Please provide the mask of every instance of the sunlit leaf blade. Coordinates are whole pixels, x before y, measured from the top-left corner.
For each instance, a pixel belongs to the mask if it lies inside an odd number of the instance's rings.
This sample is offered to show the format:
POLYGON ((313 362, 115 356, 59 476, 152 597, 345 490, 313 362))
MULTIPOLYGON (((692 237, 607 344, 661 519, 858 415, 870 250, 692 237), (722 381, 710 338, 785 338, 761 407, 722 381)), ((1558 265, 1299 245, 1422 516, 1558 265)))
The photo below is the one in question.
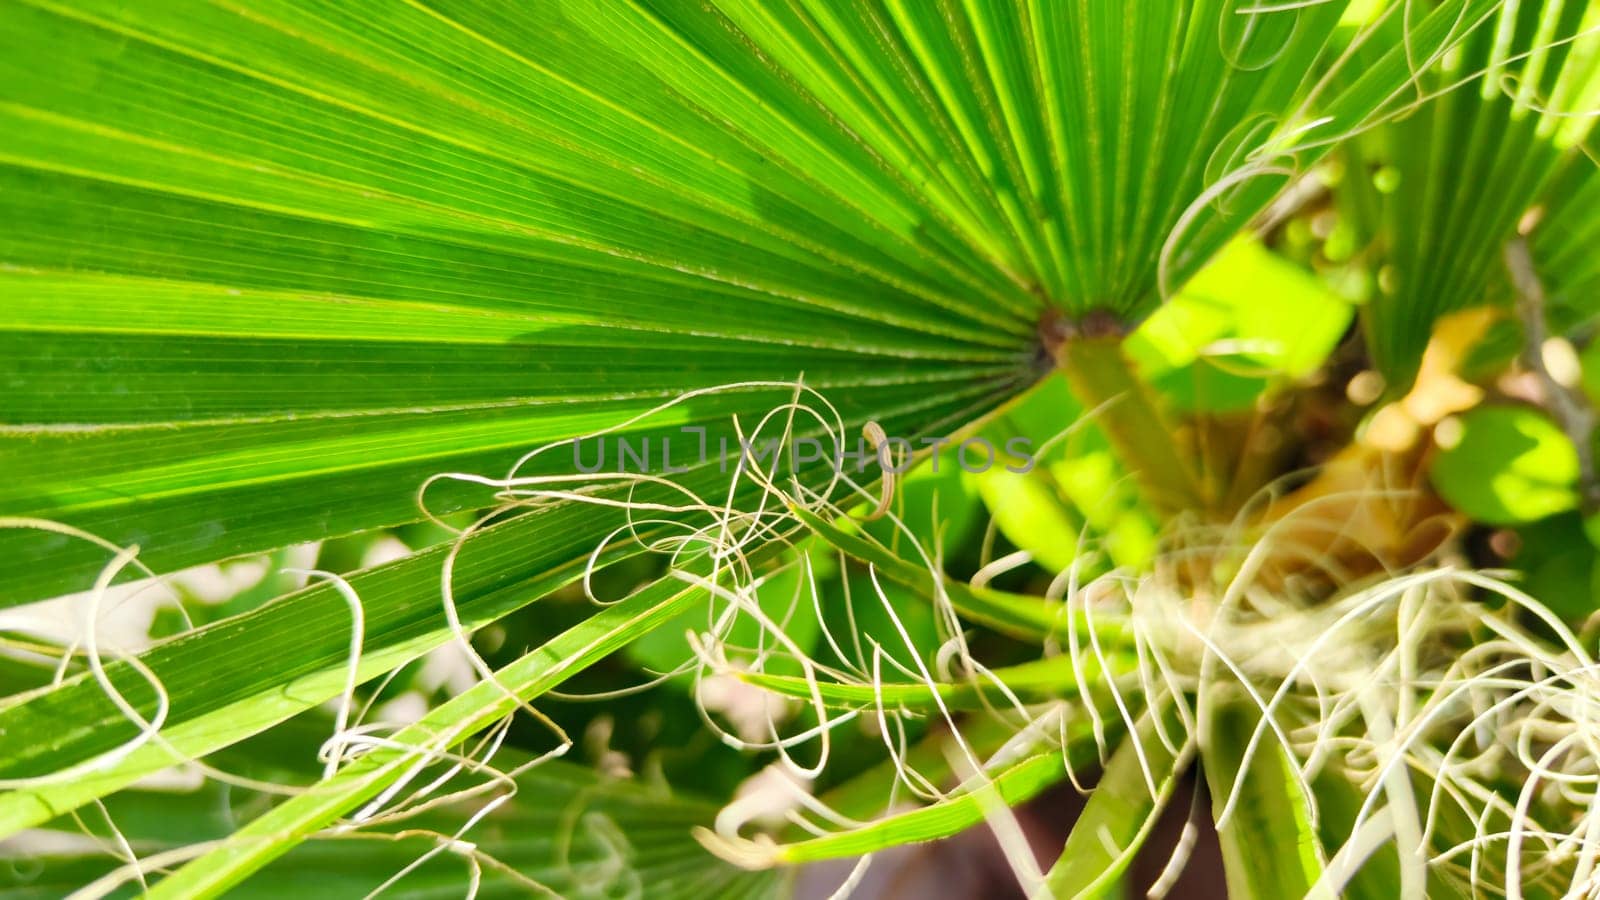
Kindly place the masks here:
MULTIPOLYGON (((936 785, 950 780, 958 747, 948 725, 936 722, 926 735, 908 746, 899 760, 887 759, 822 792, 817 798, 840 815, 863 821, 895 811, 892 805, 904 790, 900 784, 901 766, 916 771, 936 785)), ((960 740, 978 754, 989 757, 1017 734, 1012 722, 996 716, 967 716, 959 720, 960 740)), ((797 826, 790 829, 788 836, 794 839, 804 839, 812 835, 797 826)))
MULTIPOLYGON (((1576 156, 1546 191, 1540 221, 1535 225, 1531 240, 1535 263, 1550 295, 1550 304, 1572 310, 1580 322, 1590 320, 1599 312, 1600 261, 1591 250, 1600 240, 1600 155, 1590 140, 1583 155, 1576 156)), ((1600 71, 1594 78, 1594 97, 1588 101, 1589 108, 1600 109, 1600 71)))
MULTIPOLYGON (((1084 662, 1087 677, 1096 683, 1079 686, 1070 657, 1053 656, 975 675, 968 681, 926 683, 910 682, 887 682, 872 684, 852 684, 818 680, 815 685, 817 694, 827 705, 849 709, 876 709, 880 703, 886 708, 936 712, 941 705, 946 709, 961 710, 1004 708, 1010 703, 1009 694, 1024 702, 1061 698, 1070 699, 1081 693, 1092 694, 1101 677, 1097 663, 1091 659, 1084 662)), ((739 672, 738 677, 752 684, 789 697, 808 699, 812 697, 812 683, 801 677, 753 672, 739 672)))
POLYGON ((1233 800, 1228 817, 1218 828, 1230 896, 1245 898, 1307 897, 1321 877, 1324 863, 1321 841, 1311 814, 1311 805, 1292 767, 1296 765, 1270 732, 1257 741, 1255 754, 1245 757, 1260 715, 1240 702, 1216 708, 1210 733, 1201 746, 1201 760, 1214 807, 1219 813, 1233 800))
MULTIPOLYGON (((694 841, 689 830, 712 821, 717 809, 709 803, 648 788, 634 781, 606 779, 581 766, 554 759, 516 777, 517 794, 539 802, 506 804, 471 831, 471 854, 499 861, 523 878, 566 896, 649 884, 652 897, 774 897, 784 881, 780 874, 744 872, 709 856, 694 841)), ((465 803, 421 814, 402 825, 307 843, 230 892, 234 897, 355 897, 372 891, 461 827, 475 807, 465 803), (415 837, 392 836, 403 828, 415 837)), ((225 788, 214 784, 189 793, 132 791, 106 802, 106 812, 123 837, 149 854, 226 836, 234 825, 225 788)), ((103 852, 56 853, 28 859, 14 858, 0 870, 0 890, 17 900, 58 898, 109 873, 119 862, 103 852)), ((467 882, 469 864, 464 847, 442 853, 396 883, 389 893, 411 897, 459 893, 467 882)), ((484 861, 481 897, 527 897, 533 886, 484 861)), ((96 835, 113 838, 95 813, 83 819, 96 835)), ((496 763, 509 769, 526 759, 503 750, 496 763)), ((52 835, 73 835, 74 822, 64 820, 52 835)))
POLYGON ((1312 273, 1272 252, 1258 240, 1243 237, 1222 250, 1184 289, 1129 337, 1127 349, 1144 376, 1155 380, 1170 372, 1186 370, 1206 356, 1218 356, 1289 378, 1307 378, 1323 364, 1350 324, 1353 308, 1312 273), (1276 302, 1262 302, 1262 297, 1272 297, 1276 302))
MULTIPOLYGON (((1341 767, 1331 766, 1322 772, 1313 784, 1318 806, 1318 828, 1323 845, 1329 854, 1334 854, 1353 835, 1357 817, 1366 796, 1351 780, 1351 774, 1341 767)), ((1402 876, 1396 848, 1390 842, 1362 861, 1360 866, 1340 888, 1339 895, 1356 900, 1385 900, 1392 895, 1402 876)), ((1334 867, 1330 865, 1326 871, 1332 871, 1334 867)))
MULTIPOLYGON (((98 350, 119 360, 102 377, 64 378, 43 366, 28 376, 41 410, 65 380, 79 403, 99 406, 86 420, 107 418, 140 365, 159 370, 140 395, 146 403, 192 404, 187 371, 201 370, 218 390, 229 384, 237 403, 279 404, 271 421, 184 424, 91 431, 14 429, 0 435, 0 457, 17 477, 0 487, 0 510, 65 521, 119 544, 139 544, 143 563, 164 570, 271 547, 420 519, 418 488, 434 473, 460 471, 500 476, 527 450, 626 421, 663 401, 654 385, 696 386, 757 378, 795 379, 809 362, 826 366, 825 355, 782 362, 783 352, 741 354, 693 352, 666 342, 647 350, 486 344, 449 349, 428 344, 326 343, 236 341, 203 352, 179 340, 147 342, 142 356, 125 335, 98 350), (429 411, 425 394, 473 383, 490 396, 529 376, 537 384, 556 389, 555 378, 570 379, 564 393, 429 411), (366 403, 382 390, 399 395, 372 409, 312 411, 311 401, 366 403), (630 387, 600 373, 607 363, 632 357, 640 371, 630 387), (273 386, 293 379, 298 366, 302 391, 279 395, 273 386), (567 376, 553 376, 563 356, 578 362, 567 376), (708 359, 679 375, 683 356, 708 359), (192 351, 213 363, 167 357, 192 351), (646 395, 637 401, 610 398, 631 393, 646 395)), ((1017 383, 1015 374, 969 372, 940 382, 935 398, 918 376, 902 382, 885 364, 873 364, 846 375, 817 377, 818 389, 855 421, 957 396, 1002 396, 1017 383)), ((0 544, 10 549, 0 564, 8 589, 0 605, 84 588, 109 557, 103 549, 52 533, 0 530, 0 544)), ((674 442, 675 466, 693 463, 694 439, 680 428, 726 426, 735 413, 751 422, 782 401, 782 391, 770 390, 708 397, 636 424, 620 436, 656 448, 650 464, 661 466, 663 440, 674 442)), ((598 444, 546 455, 528 474, 573 473, 576 449, 594 466, 598 444)), ((432 513, 446 513, 480 501, 444 483, 426 497, 432 513)), ((60 345, 52 337, 35 334, 20 338, 17 356, 27 372, 39 349, 60 345)), ((898 420, 916 430, 942 416, 898 420)), ((33 403, 22 390, 0 404, 33 403)))
POLYGON ((730 840, 707 832, 700 832, 702 841, 723 855, 754 868, 854 857, 905 844, 924 842, 952 835, 979 823, 999 808, 1018 805, 1066 777, 1069 766, 1081 769, 1095 762, 1096 747, 1087 727, 1077 727, 1064 751, 1059 748, 1031 754, 1021 760, 964 780, 961 787, 935 803, 876 819, 860 827, 789 843, 772 844, 730 840))
POLYGON ((421 720, 395 733, 390 740, 400 746, 375 748, 304 794, 288 800, 234 833, 220 846, 188 864, 157 887, 154 897, 196 897, 217 895, 406 776, 426 756, 400 747, 433 746, 443 749, 453 747, 519 708, 517 703, 538 697, 589 665, 690 606, 703 589, 668 577, 608 607, 497 672, 497 682, 482 682, 429 711, 421 720))
POLYGON ((1156 719, 1147 712, 1140 720, 1135 730, 1118 745, 1076 822, 1059 857, 1046 876, 1045 885, 1051 897, 1068 898, 1109 896, 1109 889, 1125 873, 1158 819, 1193 753, 1193 746, 1185 741, 1175 754, 1158 736, 1156 719))
POLYGON ((1444 500, 1479 521, 1499 525, 1513 525, 1536 521, 1578 507, 1579 460, 1572 440, 1539 411, 1523 407, 1486 405, 1470 410, 1459 417, 1462 427, 1459 440, 1439 452, 1429 474, 1444 500), (1486 469, 1495 473, 1492 479, 1482 477, 1486 469))

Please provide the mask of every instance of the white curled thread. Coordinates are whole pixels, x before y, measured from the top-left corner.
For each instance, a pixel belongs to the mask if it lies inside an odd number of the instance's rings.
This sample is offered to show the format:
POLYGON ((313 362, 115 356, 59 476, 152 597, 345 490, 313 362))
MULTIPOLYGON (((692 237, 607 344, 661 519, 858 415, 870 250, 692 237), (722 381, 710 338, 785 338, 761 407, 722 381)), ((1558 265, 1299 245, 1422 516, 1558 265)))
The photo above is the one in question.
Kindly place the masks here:
MULTIPOLYGON (((892 653, 854 626, 843 640, 821 614, 821 585, 810 555, 802 555, 782 612, 760 602, 772 575, 749 564, 743 548, 786 533, 795 507, 838 518, 873 494, 844 477, 845 499, 777 480, 775 471, 735 472, 759 486, 754 510, 735 508, 733 489, 714 502, 670 486, 683 501, 642 503, 595 495, 582 483, 516 473, 488 480, 514 507, 561 501, 621 505, 631 521, 606 541, 634 536, 675 560, 699 549, 717 556, 719 580, 677 569, 672 574, 719 602, 680 672, 759 671, 778 658, 797 661, 815 722, 787 734, 770 711, 764 740, 743 740, 701 710, 710 727, 733 746, 778 752, 781 767, 805 775, 825 770, 831 731, 848 722, 873 721, 896 772, 885 809, 908 796, 934 803, 989 787, 1003 770, 1042 745, 1057 744, 1074 781, 1069 742, 1091 732, 1107 751, 1112 723, 1126 731, 1147 702, 1208 694, 1207 684, 1238 683, 1262 716, 1244 751, 1248 763, 1269 737, 1294 765, 1291 777, 1305 786, 1327 760, 1336 758, 1369 788, 1345 847, 1325 877, 1334 888, 1371 841, 1397 834, 1430 865, 1449 865, 1466 855, 1475 871, 1492 865, 1512 883, 1527 877, 1551 877, 1549 865, 1527 866, 1522 848, 1531 841, 1575 861, 1573 886, 1594 881, 1600 818, 1595 809, 1600 683, 1593 660, 1572 633, 1529 598, 1488 575, 1445 568, 1400 575, 1320 606, 1304 605, 1258 583, 1266 559, 1299 551, 1282 521, 1255 535, 1238 526, 1180 529, 1165 553, 1175 562, 1245 549, 1243 562, 1215 600, 1191 596, 1162 570, 1144 576, 1114 571, 1089 578, 1077 564, 1060 573, 1041 602, 1060 604, 1064 646, 1083 699, 1074 703, 1027 701, 969 649, 944 583, 939 553, 876 497, 910 558, 927 572, 940 636, 936 646, 918 647, 874 566, 865 577, 905 653, 892 653), (965 736, 969 723, 943 701, 942 687, 965 679, 992 687, 1003 708, 985 714, 1021 717, 1028 724, 1000 748, 978 746, 965 736), (953 790, 909 762, 906 723, 932 714, 951 735, 952 765, 965 776, 953 790), (1531 773, 1517 802, 1507 803, 1481 784, 1483 768, 1497 758, 1515 759, 1531 773), (1469 590, 1494 593, 1538 618, 1559 638, 1553 647, 1533 638, 1510 618, 1462 597, 1469 590), (1491 638, 1439 668, 1417 649, 1470 628, 1488 628, 1491 638), (821 643, 839 658, 841 666, 820 663, 789 635, 791 618, 804 608, 818 614, 821 643), (1441 810, 1459 806, 1480 828, 1470 841, 1436 852, 1433 843, 1441 810), (1530 799, 1541 785, 1554 785, 1558 799, 1582 812, 1575 829, 1551 827, 1530 799), (864 709, 836 709, 823 700, 823 680, 870 687, 874 701, 864 709), (898 709, 885 698, 886 674, 926 689, 931 706, 898 709), (1432 797, 1406 802, 1399 777, 1408 767, 1433 783, 1432 797), (758 647, 734 647, 727 640, 738 620, 757 624, 758 647), (1098 621, 1125 621, 1127 644, 1108 645, 1098 621), (681 530, 663 537, 644 528, 635 511, 681 530), (683 526, 666 514, 711 513, 707 526, 683 526), (813 742, 821 747, 813 763, 798 762, 792 752, 813 742), (1102 690, 1110 705, 1091 699, 1090 685, 1102 690), (1343 726, 1357 720, 1373 726, 1352 733, 1343 726)), ((394 742, 352 710, 363 626, 355 590, 333 582, 352 608, 351 650, 334 735, 324 747, 324 774, 367 749, 386 747, 417 755, 412 769, 333 832, 400 822, 428 809, 494 793, 467 827, 513 794, 516 774, 488 766, 510 724, 505 719, 465 753, 446 752, 460 737, 449 733, 421 746, 394 742), (463 774, 483 779, 467 788, 448 789, 463 774), (424 772, 438 764, 444 770, 416 786, 424 772)), ((871 826, 796 787, 787 819, 820 836, 871 826)), ((771 845, 741 836, 734 816, 706 843, 748 864, 771 859, 771 845)), ((762 419, 792 436, 802 390, 788 384, 794 400, 762 419)), ((157 738, 166 712, 159 705, 130 744, 115 751, 124 755, 157 738)), ((428 852, 461 852, 474 866, 494 864, 462 844, 465 828, 428 852)), ((94 675, 116 704, 119 697, 94 661, 103 651, 89 627, 84 639, 94 675)), ((183 856, 159 855, 122 867, 126 879, 183 856)), ((99 594, 134 557, 121 549, 97 583, 99 594)), ((1184 733, 1206 716, 1203 698, 1200 710, 1176 709, 1184 733)), ((1191 739, 1161 728, 1155 735, 1170 751, 1191 739)), ((1344 521, 1329 526, 1330 540, 1358 537, 1344 521)), ((1149 790, 1158 789, 1142 748, 1136 745, 1149 790)), ((129 665, 164 696, 153 675, 135 659, 129 665)), ((1406 884, 1415 889, 1417 863, 1407 860, 1406 884)), ((984 579, 1022 559, 1007 559, 986 571, 984 579)), ((1232 794, 1222 800, 1224 821, 1238 801, 1232 794)), ((453 633, 465 640, 465 623, 453 616, 453 633)), ((105 756, 69 771, 109 765, 105 756)))
MULTIPOLYGON (((1309 783, 1326 761, 1337 758, 1370 786, 1345 847, 1325 872, 1323 886, 1337 890, 1374 843, 1401 838, 1405 895, 1421 896, 1424 865, 1440 865, 1470 851, 1476 868, 1486 866, 1490 848, 1501 848, 1499 867, 1513 896, 1516 881, 1529 875, 1521 845, 1532 839, 1579 862, 1570 882, 1576 891, 1594 882, 1600 851, 1600 817, 1595 800, 1600 741, 1597 667, 1570 631, 1528 596, 1486 574, 1441 567, 1400 574, 1326 604, 1302 606, 1257 582, 1267 560, 1282 552, 1339 573, 1339 563, 1285 541, 1294 530, 1282 520, 1248 541, 1234 524, 1213 537, 1200 532, 1186 540, 1222 542, 1171 548, 1175 557, 1247 547, 1246 560, 1200 618, 1172 617, 1193 599, 1175 595, 1160 574, 1132 578, 1115 574, 1084 581, 1070 568, 1055 583, 1065 609, 1091 620, 1113 600, 1132 613, 1133 645, 1139 657, 1137 691, 1125 695, 1118 679, 1105 685, 1124 725, 1143 698, 1201 693, 1205 684, 1236 684, 1261 717, 1245 748, 1245 766, 1260 753, 1260 741, 1269 737, 1294 765, 1289 773, 1309 800, 1309 783), (1478 782, 1481 758, 1508 753, 1531 772, 1516 803, 1508 804, 1478 782), (1585 811, 1576 831, 1540 825, 1531 799, 1539 783, 1561 783, 1565 799, 1585 811), (1462 806, 1482 832, 1466 844, 1435 852, 1432 825, 1445 803, 1462 806), (1467 591, 1491 592, 1536 616, 1561 639, 1547 648, 1502 613, 1467 598, 1467 591), (1495 639, 1437 668, 1419 650, 1475 627, 1489 628, 1495 639), (1433 799, 1413 800, 1406 781, 1395 778, 1402 766, 1421 770, 1433 786, 1433 799), (1531 665, 1543 672, 1568 660, 1560 677, 1512 677, 1531 665), (1462 760, 1462 745, 1483 741, 1477 759, 1462 760), (1514 731, 1479 726, 1486 718, 1518 724, 1514 731), (1561 736, 1543 746, 1532 737, 1552 730, 1561 736), (1344 726, 1354 720, 1368 723, 1352 734, 1344 726), (1463 701, 1477 718, 1462 722, 1463 701), (1277 651, 1262 660, 1263 645, 1277 651), (1441 733, 1454 741, 1429 742, 1441 733)), ((883 700, 885 650, 871 641, 865 672, 831 674, 853 684, 865 673, 878 699, 874 713, 899 785, 929 803, 950 797, 908 766, 903 745, 893 737, 898 716, 883 700)), ((1067 650, 1086 684, 1088 671, 1115 669, 1096 628, 1066 631, 1067 650)), ((769 857, 771 850, 724 833, 708 844, 749 864, 769 857)), ((1326 523, 1328 540, 1359 542, 1351 520, 1326 523)), ((1350 497, 1326 496, 1310 504, 1300 514, 1312 517, 1350 497)), ((1358 493, 1364 498, 1401 500, 1406 492, 1378 486, 1358 493)), ((807 818, 810 832, 827 835, 852 826, 807 818)), ((933 687, 932 674, 915 662, 907 677, 933 687)), ((1221 800, 1224 823, 1239 801, 1236 791, 1221 800)), ((1184 741, 1160 731, 1157 737, 1170 747, 1184 741)), ((1169 887, 1181 860, 1163 875, 1169 887)), ((1180 704, 1185 730, 1196 727, 1180 704)), ((1550 864, 1540 864, 1539 877, 1551 877, 1550 864)))

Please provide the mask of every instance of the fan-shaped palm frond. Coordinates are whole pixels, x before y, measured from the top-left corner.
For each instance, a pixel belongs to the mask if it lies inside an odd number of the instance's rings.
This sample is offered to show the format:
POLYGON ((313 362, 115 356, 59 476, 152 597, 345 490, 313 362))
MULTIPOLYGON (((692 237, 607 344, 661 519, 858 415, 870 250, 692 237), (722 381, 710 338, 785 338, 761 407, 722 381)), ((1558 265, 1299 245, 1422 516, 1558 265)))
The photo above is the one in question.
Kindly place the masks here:
MULTIPOLYGON (((1366 332, 1376 365, 1397 389, 1409 385, 1435 321, 1449 311, 1510 298, 1501 248, 1523 227, 1533 229, 1537 223, 1524 219, 1567 166, 1578 174, 1595 167, 1583 154, 1600 94, 1600 13, 1585 3, 1507 4, 1464 34, 1460 44, 1419 71, 1416 90, 1423 102, 1414 113, 1354 144, 1351 157, 1356 169, 1347 175, 1354 188, 1372 194, 1366 208, 1378 210, 1379 221, 1367 226, 1380 237, 1380 255, 1386 264, 1366 316, 1366 332), (1381 191, 1370 183, 1374 177, 1383 182, 1381 191)), ((1553 247, 1546 253, 1554 266, 1568 265, 1553 247)), ((1553 201, 1574 210, 1563 196, 1553 201)))

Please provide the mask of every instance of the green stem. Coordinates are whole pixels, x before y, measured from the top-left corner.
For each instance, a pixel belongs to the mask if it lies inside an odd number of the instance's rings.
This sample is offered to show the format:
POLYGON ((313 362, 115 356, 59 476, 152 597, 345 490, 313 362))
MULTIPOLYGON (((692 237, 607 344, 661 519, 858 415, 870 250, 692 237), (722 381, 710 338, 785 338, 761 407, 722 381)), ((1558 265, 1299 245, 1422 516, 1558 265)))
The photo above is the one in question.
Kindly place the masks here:
POLYGON ((1209 495, 1190 458, 1183 452, 1174 429, 1163 417, 1149 388, 1140 381, 1122 350, 1119 337, 1075 337, 1064 341, 1057 351, 1057 360, 1078 399, 1094 414, 1097 423, 1107 435, 1120 461, 1132 470, 1151 506, 1160 512, 1204 511, 1210 507, 1209 495))

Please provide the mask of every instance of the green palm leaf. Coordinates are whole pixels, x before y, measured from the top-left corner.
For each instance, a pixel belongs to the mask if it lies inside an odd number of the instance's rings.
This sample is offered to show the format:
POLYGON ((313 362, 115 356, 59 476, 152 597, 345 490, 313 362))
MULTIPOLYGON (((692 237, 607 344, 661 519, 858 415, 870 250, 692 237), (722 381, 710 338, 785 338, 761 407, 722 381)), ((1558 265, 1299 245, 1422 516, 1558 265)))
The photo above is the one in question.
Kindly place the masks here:
MULTIPOLYGON (((1600 309, 1595 300, 1600 277, 1600 264, 1589 250, 1600 234, 1600 171, 1591 148, 1585 143, 1584 155, 1576 156, 1552 182, 1543 197, 1543 218, 1535 227, 1531 240, 1535 262, 1549 290, 1551 304, 1573 310, 1581 320, 1591 321, 1600 309)), ((1596 102, 1600 104, 1600 75, 1594 79, 1596 102)))
MULTIPOLYGON (((558 895, 579 896, 649 885, 653 897, 766 897, 779 895, 784 878, 773 873, 745 873, 699 851, 690 829, 712 822, 717 808, 694 798, 668 795, 636 782, 603 778, 584 766, 557 760, 524 770, 514 778, 518 797, 539 797, 539 803, 506 803, 471 833, 471 845, 446 843, 476 810, 468 800, 360 835, 304 844, 266 871, 266 877, 236 887, 233 896, 271 898, 289 891, 306 898, 361 897, 444 843, 445 848, 396 882, 392 892, 412 897, 458 896, 474 862, 482 873, 481 897, 520 897, 540 894, 535 883, 558 895)), ((151 854, 179 849, 192 843, 226 838, 233 826, 226 786, 212 785, 189 794, 134 790, 107 802, 104 813, 131 845, 151 854)), ((109 874, 118 864, 99 854, 62 852, 29 860, 18 859, 0 872, 0 889, 19 900, 55 898, 109 874)), ((508 770, 530 761, 525 757, 502 750, 497 764, 508 770)), ((74 837, 78 822, 63 820, 50 825, 55 834, 74 837)), ((109 841, 115 835, 90 816, 91 833, 109 841)))
POLYGON ((1360 170, 1348 180, 1370 192, 1369 158, 1386 165, 1387 192, 1366 203, 1379 212, 1373 227, 1388 265, 1380 276, 1379 290, 1367 308, 1366 331, 1376 365, 1396 388, 1409 385, 1437 317, 1464 307, 1509 299, 1509 287, 1503 273, 1502 247, 1564 166, 1592 170, 1593 164, 1578 157, 1590 128, 1600 71, 1596 64, 1600 21, 1591 3, 1507 4, 1468 31, 1455 51, 1439 57, 1418 74, 1418 97, 1432 97, 1413 113, 1357 144, 1351 158, 1360 170))

